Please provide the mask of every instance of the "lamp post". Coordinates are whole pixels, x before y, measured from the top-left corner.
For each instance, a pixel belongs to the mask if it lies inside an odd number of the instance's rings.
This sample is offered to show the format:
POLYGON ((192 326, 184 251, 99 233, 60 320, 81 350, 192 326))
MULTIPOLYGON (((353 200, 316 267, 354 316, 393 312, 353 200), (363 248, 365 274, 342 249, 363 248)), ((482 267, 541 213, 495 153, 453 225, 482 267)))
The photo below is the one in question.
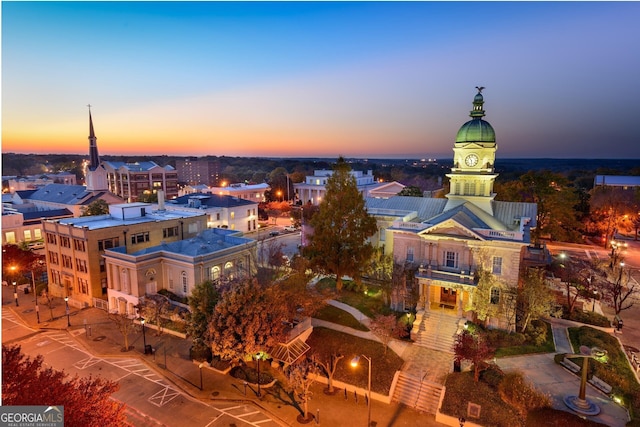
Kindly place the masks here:
POLYGON ((143 339, 143 343, 144 353, 146 356, 147 352, 146 340, 145 327, 145 320, 144 318, 140 318, 140 322, 142 326, 143 339))
POLYGON ((19 306, 18 296, 17 287, 17 282, 15 281, 12 282, 14 289, 14 298, 16 307, 19 306))
POLYGON ((70 311, 68 303, 69 297, 67 296, 64 298, 66 307, 66 312, 68 327, 70 327, 71 326, 70 321, 70 311))
POLYGON ((371 406, 372 402, 371 395, 371 385, 372 363, 372 359, 364 355, 356 356, 352 359, 351 364, 352 367, 357 368, 360 357, 365 358, 368 362, 368 412, 367 427, 370 427, 371 423, 371 406))
POLYGON ((203 363, 201 363, 199 364, 200 378, 200 389, 202 392, 203 388, 203 378, 202 373, 203 363))
POLYGON ((33 268, 31 272, 32 280, 32 289, 34 294, 35 308, 37 319, 37 323, 40 323, 39 308, 37 295, 36 290, 35 278, 33 268))
POLYGON ((260 383, 260 360, 261 356, 260 352, 256 354, 257 364, 257 396, 260 397, 261 397, 260 383))

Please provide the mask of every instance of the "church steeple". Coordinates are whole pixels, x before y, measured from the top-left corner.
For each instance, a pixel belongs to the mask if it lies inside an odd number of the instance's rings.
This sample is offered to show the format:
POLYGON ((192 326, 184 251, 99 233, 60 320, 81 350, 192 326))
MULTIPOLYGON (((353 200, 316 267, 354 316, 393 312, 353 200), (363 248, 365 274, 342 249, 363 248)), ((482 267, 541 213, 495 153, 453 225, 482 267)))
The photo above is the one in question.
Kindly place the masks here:
POLYGON ((100 162, 97 145, 97 138, 95 135, 92 119, 91 110, 90 111, 91 104, 88 105, 89 111, 89 128, 90 126, 89 135, 89 153, 90 157, 89 170, 93 171, 99 166, 100 162))
POLYGON ((97 138, 95 135, 92 119, 91 110, 90 111, 91 105, 88 105, 89 109, 89 152, 90 158, 88 168, 86 172, 86 187, 87 191, 108 191, 107 176, 106 170, 101 164, 98 152, 97 143, 97 138))

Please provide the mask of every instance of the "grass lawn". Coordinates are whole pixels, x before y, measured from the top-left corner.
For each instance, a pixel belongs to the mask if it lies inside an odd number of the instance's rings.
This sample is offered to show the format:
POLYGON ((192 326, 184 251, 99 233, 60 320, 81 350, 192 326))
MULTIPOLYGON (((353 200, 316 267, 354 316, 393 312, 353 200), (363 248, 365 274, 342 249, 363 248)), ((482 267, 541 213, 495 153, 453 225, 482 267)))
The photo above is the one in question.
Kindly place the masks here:
POLYGON ((342 291, 338 293, 335 287, 335 278, 325 277, 316 283, 316 288, 320 290, 329 290, 334 292, 334 299, 351 306, 357 309, 368 317, 372 318, 379 314, 388 315, 394 312, 384 304, 382 293, 379 287, 367 284, 365 286, 368 291, 357 292, 349 290, 351 281, 344 281, 344 285, 342 291))
POLYGON ((381 343, 364 339, 325 328, 315 327, 312 333, 306 342, 311 348, 307 355, 317 354, 321 358, 325 358, 334 352, 344 355, 338 364, 334 379, 348 383, 366 389, 368 378, 368 361, 361 357, 359 367, 353 368, 350 364, 351 359, 357 355, 364 355, 372 359, 372 390, 382 394, 388 394, 395 372, 400 369, 404 361, 391 350, 387 349, 385 355, 385 348, 381 343))
POLYGON ((546 341, 541 345, 536 345, 533 343, 525 343, 518 345, 508 346, 502 347, 498 346, 495 353, 496 357, 505 357, 526 354, 545 353, 554 352, 555 348, 551 326, 548 322, 544 322, 547 329, 546 341))
POLYGON ((315 313, 313 317, 319 319, 327 321, 345 326, 350 327, 357 330, 364 331, 370 331, 367 327, 354 318, 351 314, 345 311, 331 305, 327 305, 315 313))

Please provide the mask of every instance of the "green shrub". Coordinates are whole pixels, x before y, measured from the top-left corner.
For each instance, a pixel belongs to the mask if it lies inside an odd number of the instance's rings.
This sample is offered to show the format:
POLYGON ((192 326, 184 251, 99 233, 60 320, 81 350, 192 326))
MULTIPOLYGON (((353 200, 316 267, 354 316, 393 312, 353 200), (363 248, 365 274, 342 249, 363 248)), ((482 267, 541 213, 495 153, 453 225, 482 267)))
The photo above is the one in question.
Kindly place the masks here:
POLYGON ((539 320, 535 320, 530 323, 525 332, 526 338, 527 336, 527 341, 532 343, 536 346, 541 346, 546 342, 547 338, 547 326, 545 322, 539 320))
POLYGON ((591 325, 603 327, 610 327, 611 323, 607 317, 595 312, 583 312, 585 311, 574 310, 569 317, 569 319, 575 321, 591 325))

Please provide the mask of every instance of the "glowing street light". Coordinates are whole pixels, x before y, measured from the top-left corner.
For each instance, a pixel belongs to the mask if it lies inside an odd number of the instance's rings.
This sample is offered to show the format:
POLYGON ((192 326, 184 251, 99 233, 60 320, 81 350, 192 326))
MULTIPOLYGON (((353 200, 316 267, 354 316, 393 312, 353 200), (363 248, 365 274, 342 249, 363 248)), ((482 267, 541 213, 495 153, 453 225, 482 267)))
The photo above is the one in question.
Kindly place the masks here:
POLYGON ((63 299, 65 300, 66 309, 66 313, 68 325, 69 328, 71 326, 70 321, 70 311, 68 303, 69 297, 67 296, 63 299))
POLYGON ((371 386, 372 364, 372 359, 364 355, 359 356, 355 356, 351 361, 351 366, 355 368, 358 366, 360 358, 361 357, 365 358, 368 362, 368 412, 367 427, 370 427, 371 423, 371 406, 372 402, 371 395, 371 386))

